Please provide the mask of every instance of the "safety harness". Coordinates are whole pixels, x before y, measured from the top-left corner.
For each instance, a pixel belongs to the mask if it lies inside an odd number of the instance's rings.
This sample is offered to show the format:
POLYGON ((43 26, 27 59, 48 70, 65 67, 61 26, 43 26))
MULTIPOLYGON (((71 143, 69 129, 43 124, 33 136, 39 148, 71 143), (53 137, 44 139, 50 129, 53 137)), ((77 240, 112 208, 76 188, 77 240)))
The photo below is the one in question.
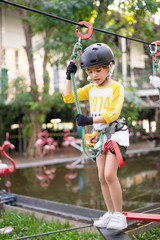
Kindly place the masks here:
MULTIPOLYGON (((102 130, 94 132, 94 128, 93 130, 93 134, 86 134, 87 139, 90 138, 88 142, 88 145, 92 147, 92 151, 91 152, 93 156, 95 156, 97 152, 98 151, 94 149, 100 147, 101 148, 102 145, 103 149, 103 150, 101 149, 101 153, 105 154, 109 151, 117 156, 120 168, 122 166, 124 166, 124 163, 122 155, 120 150, 118 148, 125 149, 125 147, 122 147, 115 142, 116 141, 111 140, 111 136, 116 132, 121 131, 126 131, 128 128, 128 124, 125 118, 124 118, 120 116, 117 120, 113 122, 107 127, 103 130, 103 135, 102 141, 100 140, 99 139, 99 134, 100 132, 101 134, 102 130), (105 141, 105 145, 104 143, 105 141)), ((93 161, 95 161, 94 157, 93 159, 93 161)))
MULTIPOLYGON (((114 151, 118 159, 119 165, 119 167, 124 166, 124 163, 123 158, 118 145, 116 142, 111 140, 111 135, 116 132, 119 131, 123 131, 127 130, 128 127, 127 123, 125 119, 121 117, 119 117, 119 119, 113 122, 107 127, 105 129, 98 131, 94 131, 93 129, 94 133, 92 134, 85 134, 85 130, 83 126, 82 129, 82 145, 83 151, 87 156, 93 160, 95 160, 97 156, 98 156, 103 153, 103 154, 108 152, 108 150, 113 151, 114 151), (91 153, 90 155, 86 150, 86 149, 90 151, 91 153), (104 138, 108 140, 104 143, 104 138), (124 126, 127 126, 127 128, 124 129, 124 126)), ((78 41, 74 46, 72 54, 72 60, 75 64, 82 53, 82 49, 81 40, 90 38, 92 35, 93 27, 87 22, 83 21, 78 23, 81 24, 81 25, 88 28, 88 32, 86 35, 82 35, 79 31, 79 24, 76 29, 76 33, 78 37, 78 41)), ((81 114, 81 110, 77 92, 77 90, 75 82, 75 74, 71 72, 71 77, 72 87, 74 95, 77 112, 77 113, 81 114)))

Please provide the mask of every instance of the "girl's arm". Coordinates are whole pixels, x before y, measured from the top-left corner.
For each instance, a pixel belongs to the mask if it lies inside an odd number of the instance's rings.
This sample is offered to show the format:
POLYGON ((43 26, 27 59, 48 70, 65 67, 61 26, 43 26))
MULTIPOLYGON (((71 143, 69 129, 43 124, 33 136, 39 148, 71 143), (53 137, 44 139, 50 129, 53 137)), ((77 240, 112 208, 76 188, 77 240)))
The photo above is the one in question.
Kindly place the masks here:
POLYGON ((64 96, 65 96, 71 93, 72 91, 72 84, 71 80, 66 80, 66 83, 65 88, 63 94, 64 92, 64 96))
POLYGON ((101 116, 97 116, 99 117, 93 117, 93 122, 94 124, 99 123, 106 123, 105 119, 101 116))

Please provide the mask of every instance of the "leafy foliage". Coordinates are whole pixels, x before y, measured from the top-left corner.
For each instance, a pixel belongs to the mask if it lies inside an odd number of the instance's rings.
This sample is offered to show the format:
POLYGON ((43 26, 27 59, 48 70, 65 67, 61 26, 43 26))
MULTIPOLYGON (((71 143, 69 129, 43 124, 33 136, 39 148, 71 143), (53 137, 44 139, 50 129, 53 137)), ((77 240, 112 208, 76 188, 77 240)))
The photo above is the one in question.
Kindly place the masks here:
POLYGON ((122 111, 122 115, 127 119, 129 123, 132 123, 133 120, 138 120, 139 115, 139 111, 140 107, 144 107, 144 103, 140 97, 138 95, 135 89, 131 88, 129 89, 127 90, 129 91, 125 91, 125 94, 124 107, 122 111))
MULTIPOLYGON (((21 76, 15 81, 14 86, 16 96, 12 103, 8 108, 18 116, 19 112, 23 112, 26 118, 25 123, 27 129, 31 127, 30 122, 28 118, 30 113, 35 113, 35 117, 34 121, 41 123, 45 121, 47 114, 60 114, 64 120, 71 118, 71 113, 69 116, 68 112, 73 110, 73 105, 66 105, 64 104, 61 96, 56 93, 53 96, 48 93, 50 79, 46 67, 48 63, 52 65, 54 64, 58 65, 62 64, 65 66, 67 61, 71 58, 72 50, 75 42, 77 42, 77 37, 75 33, 75 25, 58 19, 49 17, 14 7, 14 9, 20 13, 22 23, 27 25, 31 31, 31 35, 32 37, 37 34, 41 34, 44 39, 28 51, 31 58, 37 50, 44 50, 43 62, 44 70, 43 76, 44 84, 43 89, 41 93, 36 84, 36 78, 32 85, 32 90, 37 93, 37 97, 35 99, 32 91, 27 90, 25 83, 25 79, 21 76)), ((12 2, 27 6, 63 18, 68 19, 73 22, 86 21, 91 23, 94 27, 116 33, 123 34, 125 28, 125 34, 131 36, 141 38, 148 41, 152 41, 155 39, 159 39, 159 29, 154 23, 151 18, 151 14, 155 14, 160 6, 160 2, 155 0, 146 0, 142 1, 132 0, 127 1, 123 0, 118 1, 112 0, 102 0, 98 1, 90 0, 41 0, 37 1, 27 0, 13 0, 12 2), (116 5, 116 9, 112 7, 116 5)), ((93 31, 93 34, 91 38, 83 42, 84 49, 88 45, 94 42, 104 42, 113 48, 115 55, 118 59, 121 55, 121 50, 119 49, 117 37, 111 35, 93 31)), ((137 118, 137 106, 131 107, 135 99, 131 99, 126 98, 125 102, 128 107, 123 111, 124 115, 128 114, 133 119, 137 118)), ((0 110, 6 108, 5 103, 5 98, 0 98, 0 110)), ((6 117, 5 120, 9 125, 10 120, 16 118, 12 117, 6 117)), ((80 31, 85 33, 86 29, 80 28, 80 31)), ((10 116, 11 115, 8 111, 6 115, 10 116)), ((27 134, 31 131, 25 130, 27 134)))
MULTIPOLYGON (((17 211, 11 212, 2 212, 1 210, 1 215, 2 219, 0 223, 0 228, 4 228, 6 226, 11 226, 15 229, 13 231, 7 234, 0 234, 0 236, 1 240, 10 239, 26 236, 34 235, 37 234, 44 233, 71 228, 71 227, 67 221, 66 221, 64 225, 59 222, 55 222, 51 221, 47 222, 43 220, 44 219, 39 220, 32 215, 30 215, 26 213, 18 213, 17 211)), ((98 233, 99 234, 96 234, 90 231, 80 232, 73 230, 75 231, 71 231, 60 233, 52 234, 45 236, 44 235, 41 239, 40 237, 37 239, 50 240, 60 240, 64 239, 68 240, 70 239, 75 240, 79 239, 79 240, 83 239, 84 240, 103 240, 102 236, 98 233)), ((153 240, 159 239, 160 235, 160 228, 154 228, 151 230, 137 235, 133 235, 131 239, 134 240, 144 240, 148 239, 153 240)))
MULTIPOLYGON (((34 215, 30 215, 25 213, 21 214, 15 211, 16 212, 6 212, 2 213, 4 214, 2 221, 0 223, 0 228, 2 228, 6 226, 10 226, 15 227, 13 231, 7 234, 0 234, 0 236, 1 240, 10 239, 26 236, 37 234, 44 233, 71 228, 71 227, 67 221, 66 222, 65 224, 61 224, 60 222, 55 222, 51 221, 46 223, 43 219, 39 220, 34 217, 34 215)), ((68 240, 70 239, 75 240, 79 239, 88 240, 100 240, 104 239, 99 235, 101 234, 95 234, 90 231, 83 232, 73 231, 70 231, 66 232, 47 235, 37 239, 50 240, 60 240, 64 239, 68 240)))
POLYGON ((149 231, 142 233, 138 234, 140 235, 134 236, 133 235, 132 240, 136 240, 134 239, 139 240, 147 240, 145 239, 154 240, 158 240, 160 236, 160 228, 154 228, 149 231))

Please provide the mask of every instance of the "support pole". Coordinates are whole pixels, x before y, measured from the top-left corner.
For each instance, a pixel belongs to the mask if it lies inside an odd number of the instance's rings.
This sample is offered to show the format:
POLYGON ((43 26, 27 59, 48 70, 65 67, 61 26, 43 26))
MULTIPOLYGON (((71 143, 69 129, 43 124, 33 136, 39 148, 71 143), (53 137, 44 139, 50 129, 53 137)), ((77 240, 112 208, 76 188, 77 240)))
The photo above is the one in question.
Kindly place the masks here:
POLYGON ((122 77, 124 82, 124 86, 127 86, 127 55, 126 50, 127 52, 126 45, 126 39, 122 38, 121 41, 122 56, 122 77))
POLYGON ((121 230, 108 230, 104 228, 97 228, 98 230, 105 240, 114 240, 112 239, 117 240, 131 240, 131 238, 125 233, 121 230))
POLYGON ((124 212, 122 213, 126 216, 127 220, 132 220, 147 221, 156 222, 160 222, 160 214, 157 214, 143 213, 127 212, 124 212))

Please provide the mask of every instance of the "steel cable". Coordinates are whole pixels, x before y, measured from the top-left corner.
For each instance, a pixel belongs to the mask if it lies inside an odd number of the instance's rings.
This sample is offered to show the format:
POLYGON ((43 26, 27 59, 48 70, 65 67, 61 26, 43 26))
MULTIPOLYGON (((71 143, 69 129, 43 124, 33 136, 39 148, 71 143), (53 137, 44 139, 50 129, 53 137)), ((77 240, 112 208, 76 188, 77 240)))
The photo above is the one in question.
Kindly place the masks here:
MULTIPOLYGON (((61 21, 67 22, 71 24, 78 25, 83 27, 87 27, 83 25, 76 22, 72 21, 68 19, 63 18, 58 16, 47 13, 39 10, 28 7, 18 4, 10 2, 11 1, 0 0, 0 2, 2 2, 13 6, 27 10, 43 15, 45 15, 45 16, 57 19, 61 21)), ((109 34, 115 36, 123 38, 134 41, 150 45, 151 44, 150 42, 144 41, 140 39, 133 38, 128 36, 125 36, 111 32, 101 29, 100 29, 93 27, 93 30, 103 33, 109 34)))
POLYGON ((44 236, 53 234, 65 232, 70 231, 76 230, 84 228, 92 227, 94 225, 92 224, 88 224, 90 225, 85 225, 77 227, 66 229, 54 231, 46 233, 42 233, 28 236, 21 237, 12 239, 13 240, 19 240, 33 238, 41 236, 44 236))

